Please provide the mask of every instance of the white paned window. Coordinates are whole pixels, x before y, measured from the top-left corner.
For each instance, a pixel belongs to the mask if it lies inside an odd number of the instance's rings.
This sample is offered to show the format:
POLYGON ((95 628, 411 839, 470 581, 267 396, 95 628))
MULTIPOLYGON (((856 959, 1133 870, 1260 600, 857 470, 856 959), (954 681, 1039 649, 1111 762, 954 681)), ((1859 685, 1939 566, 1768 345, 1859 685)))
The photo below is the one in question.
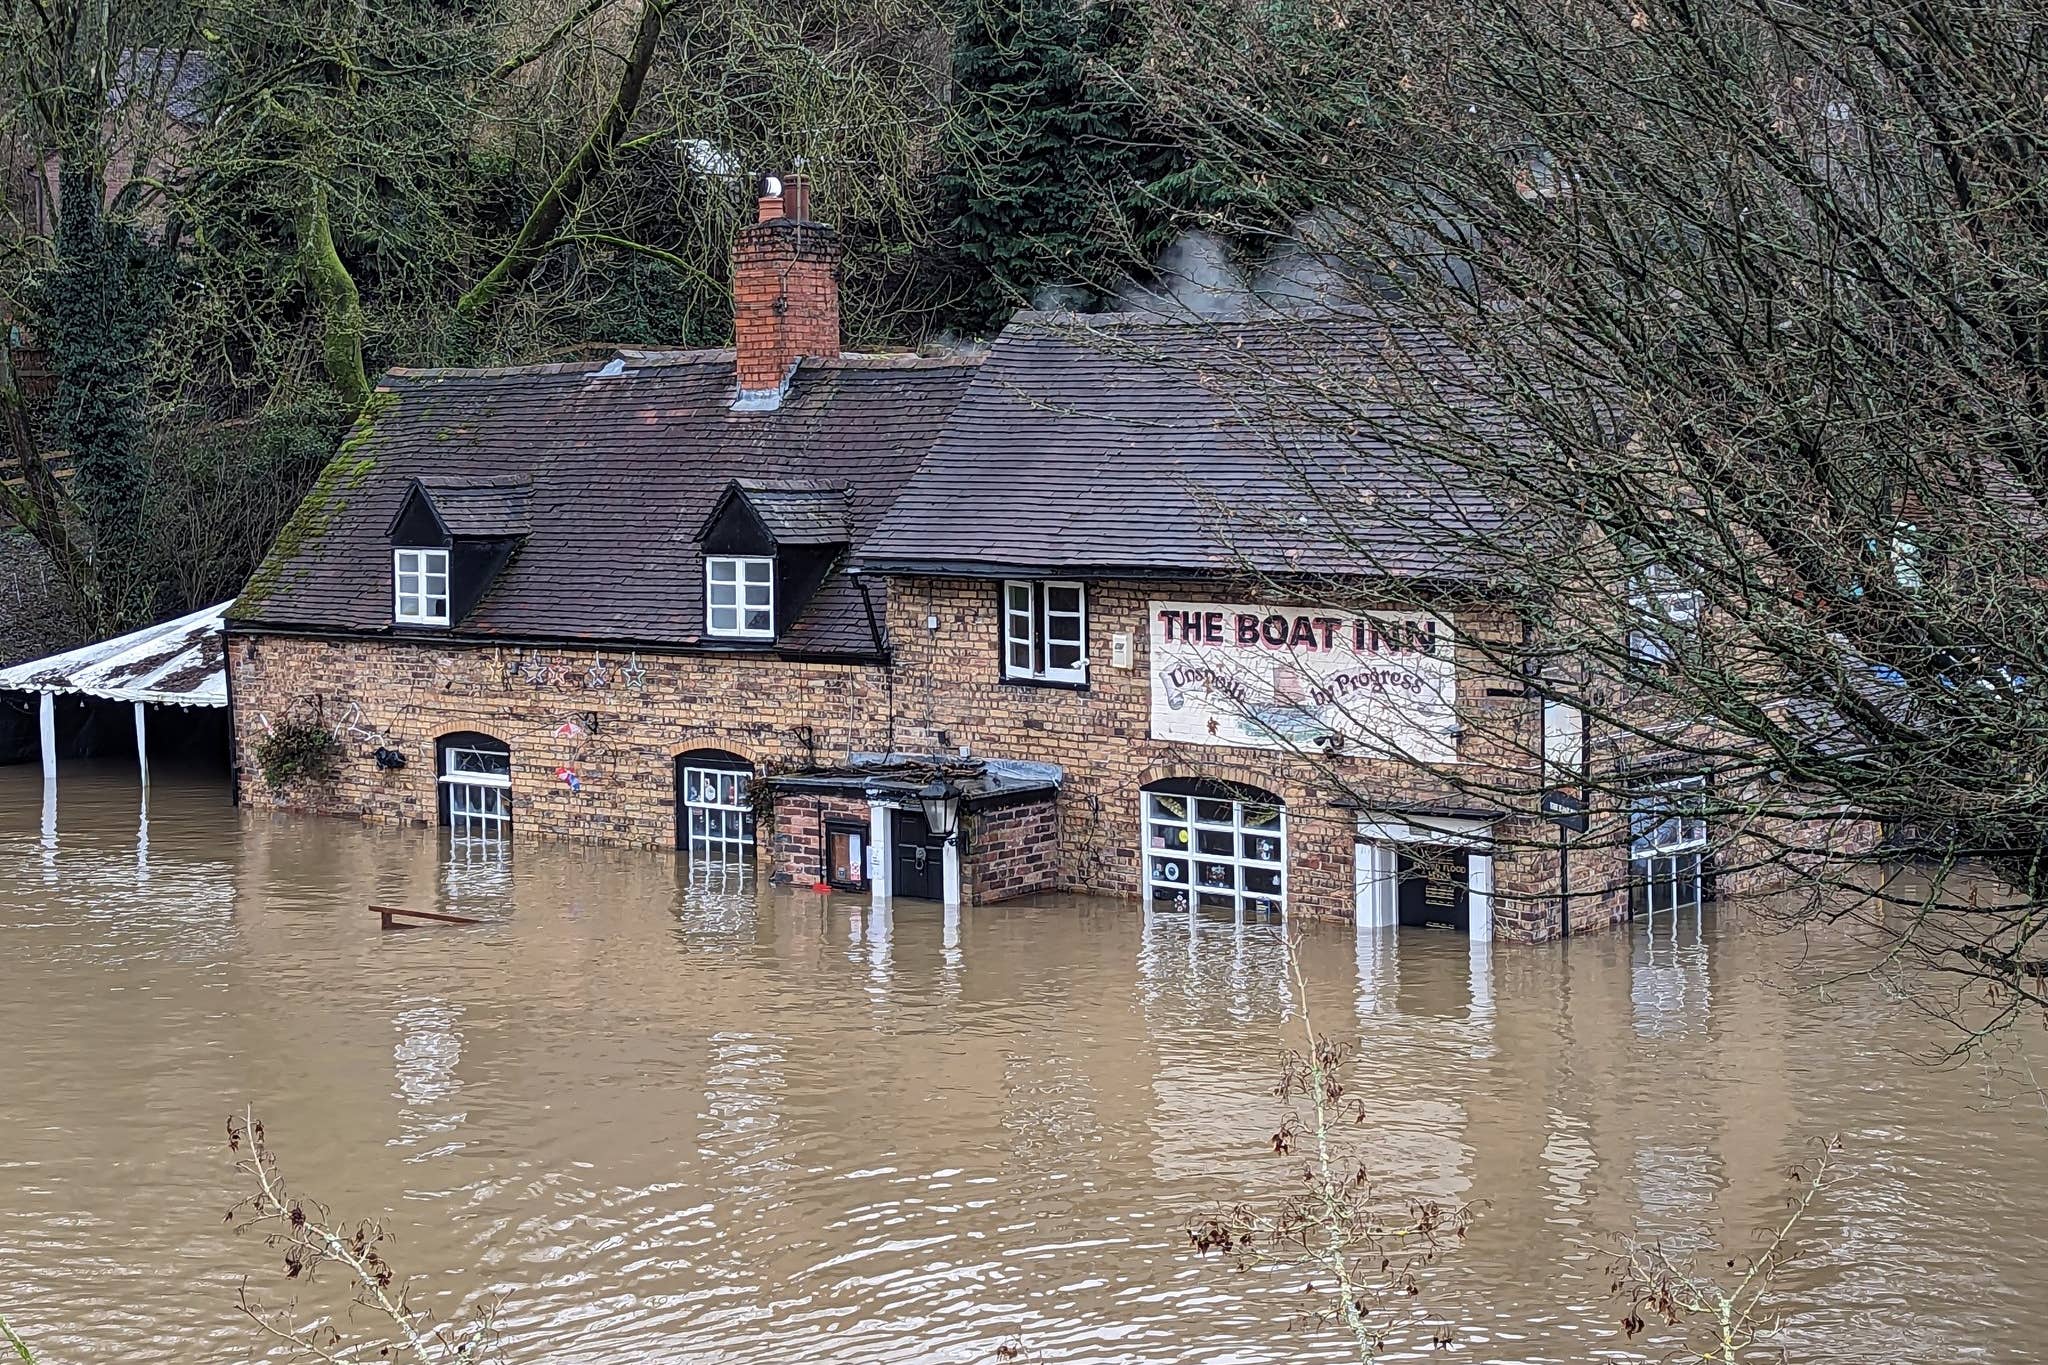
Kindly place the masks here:
POLYGON ((1278 805, 1191 794, 1148 792, 1142 794, 1146 850, 1146 895, 1156 908, 1221 911, 1237 917, 1284 914, 1286 839, 1284 810, 1278 805))
POLYGON ((441 549, 396 549, 394 553, 394 621, 406 624, 449 625, 449 552, 441 549))
POLYGON ((751 800, 749 773, 737 769, 685 766, 683 774, 683 816, 687 833, 687 846, 693 863, 701 861, 744 864, 751 861, 754 843, 754 813, 751 800))
POLYGON ((1568 785, 1585 781, 1585 718, 1580 709, 1568 702, 1547 698, 1543 703, 1543 756, 1550 780, 1568 785))
POLYGON ((1891 542, 1890 557, 1894 581, 1899 588, 1908 592, 1918 591, 1924 587, 1923 557, 1917 527, 1910 523, 1900 522, 1895 526, 1891 542))
POLYGON ((1639 910, 1650 914, 1687 907, 1697 909, 1706 896, 1705 861, 1709 835, 1705 813, 1705 779, 1694 774, 1637 791, 1630 799, 1630 815, 1632 892, 1639 910))
POLYGON ((1078 685, 1087 683, 1085 591, 1082 584, 1074 582, 1007 580, 1002 588, 1003 670, 1007 678, 1078 685))
POLYGON ((772 638, 774 634, 773 613, 773 558, 757 557, 712 556, 706 562, 707 631, 710 635, 735 638, 772 638))
POLYGON ((510 832, 510 758, 507 752, 476 748, 450 746, 444 750, 440 782, 444 790, 450 833, 457 840, 503 840, 510 832))
POLYGON ((1676 661, 1681 643, 1698 630, 1703 598, 1698 589, 1685 585, 1672 570, 1662 565, 1650 564, 1630 583, 1631 606, 1639 624, 1629 633, 1629 654, 1639 660, 1668 664, 1676 661))

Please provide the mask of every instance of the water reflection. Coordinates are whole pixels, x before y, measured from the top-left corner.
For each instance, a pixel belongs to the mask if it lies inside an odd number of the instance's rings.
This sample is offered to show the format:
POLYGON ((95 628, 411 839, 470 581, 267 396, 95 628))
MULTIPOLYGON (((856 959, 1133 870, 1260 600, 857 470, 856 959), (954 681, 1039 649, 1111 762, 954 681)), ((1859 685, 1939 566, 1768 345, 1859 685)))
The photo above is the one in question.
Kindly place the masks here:
POLYGON ((40 811, 33 770, 1 792, 0 906, 8 989, 1 993, 0 1223, 10 1234, 0 1297, 54 1358, 182 1362, 242 1349, 234 1287, 261 1260, 219 1225, 230 1194, 216 1136, 228 1106, 257 1104, 296 1184, 349 1212, 398 1225, 402 1261, 440 1312, 502 1292, 513 1354, 558 1365, 634 1360, 980 1362, 1013 1340, 1042 1362, 1339 1361, 1341 1339, 1287 1328, 1303 1305, 1292 1277, 1243 1277, 1185 1257, 1182 1220, 1215 1200, 1276 1197, 1289 1173, 1270 1153, 1277 1049, 1299 1043, 1302 1012, 1353 1044, 1366 1121, 1352 1133, 1391 1193, 1486 1200, 1472 1241, 1430 1272, 1392 1350, 1424 1358, 1435 1314, 1457 1325, 1464 1358, 1526 1362, 1623 1358, 1601 1250, 1629 1229, 1736 1249, 1782 1208, 1783 1175, 1814 1134, 1843 1130, 1868 1173, 1786 1301, 1796 1333, 1827 1360, 1947 1359, 1939 1342, 2028 1342, 2048 1326, 2037 1266, 2048 1256, 2048 1197, 2038 1125, 2017 1109, 1977 1107, 1979 1078, 1904 1064, 1928 1025, 1848 986, 1825 1000, 1776 988, 1778 941, 1698 916, 1532 950, 1438 934, 1244 922, 1069 900, 968 910, 804 892, 768 897, 674 856, 523 843, 489 852, 416 831, 236 814, 159 771, 139 819, 131 773, 67 782, 57 818, 40 811), (369 903, 459 908, 487 926, 381 934, 369 903), (1301 932, 1305 996, 1288 971, 1287 932, 1301 932))

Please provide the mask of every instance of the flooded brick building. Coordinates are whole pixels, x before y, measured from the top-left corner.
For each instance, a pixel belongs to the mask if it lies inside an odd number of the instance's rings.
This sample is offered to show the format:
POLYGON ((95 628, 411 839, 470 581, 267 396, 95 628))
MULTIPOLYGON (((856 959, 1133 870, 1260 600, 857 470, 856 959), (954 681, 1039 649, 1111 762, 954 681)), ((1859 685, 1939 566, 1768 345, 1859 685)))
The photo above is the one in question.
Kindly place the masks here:
MULTIPOLYGON (((1140 898, 1154 909, 1254 919, 1299 914, 1535 940, 1559 933, 1563 861, 1539 812, 1476 801, 1461 774, 1526 772, 1544 757, 1542 705, 1469 643, 1520 628, 1406 489, 1387 487, 1337 533, 1287 512, 1304 479, 1371 470, 1372 450, 1250 409, 1216 379, 1248 355, 1283 363, 1329 337, 1329 326, 1282 320, 1222 327, 1020 316, 983 356, 865 357, 839 354, 832 229, 809 220, 799 194, 766 196, 735 250, 736 349, 499 370, 395 371, 231 614, 228 653, 241 798, 254 804, 449 826, 452 838, 491 841, 520 833, 678 850, 699 871, 974 905, 1052 889, 1140 898), (268 786, 256 754, 279 725, 312 723, 340 736, 345 755, 333 780, 268 786)), ((1611 848, 1578 854, 1571 927, 1589 928, 1623 914, 1624 859, 1611 848)), ((1345 338, 1354 356, 1401 337, 1345 338)))

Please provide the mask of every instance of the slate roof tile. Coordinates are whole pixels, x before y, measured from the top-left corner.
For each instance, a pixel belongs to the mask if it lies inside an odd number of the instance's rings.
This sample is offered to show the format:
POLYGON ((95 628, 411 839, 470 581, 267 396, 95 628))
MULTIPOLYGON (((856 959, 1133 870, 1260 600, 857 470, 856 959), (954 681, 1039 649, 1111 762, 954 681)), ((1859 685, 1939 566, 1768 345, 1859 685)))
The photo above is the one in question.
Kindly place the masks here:
MULTIPOLYGON (((973 370, 969 359, 859 358, 803 362, 779 411, 735 414, 732 352, 629 353, 625 372, 603 375, 598 363, 473 370, 391 371, 377 406, 337 461, 327 492, 310 498, 236 604, 232 619, 247 626, 391 633, 388 527, 415 478, 444 487, 527 480, 531 532, 475 609, 448 638, 587 641, 595 645, 692 645, 704 635, 703 570, 695 534, 715 501, 736 478, 843 486, 854 537, 872 528, 943 426, 973 370)), ((833 575, 778 642, 786 652, 872 655, 874 639, 861 590, 833 575)), ((869 585, 879 613, 879 585, 869 585)))
POLYGON ((1352 432, 1398 429, 1398 412, 1386 403, 1363 413, 1359 405, 1391 348, 1469 403, 1478 430, 1491 422, 1478 373, 1445 344, 1418 333, 1353 318, 1190 324, 1132 318, 1020 316, 996 341, 920 470, 855 556, 858 571, 1081 574, 1213 572, 1390 573, 1460 578, 1484 572, 1470 552, 1473 533, 1497 530, 1500 516, 1447 466, 1391 453, 1383 441, 1352 432), (1313 490, 1347 500, 1338 518, 1313 490), (1342 383, 1343 402, 1328 397, 1331 381, 1342 383))

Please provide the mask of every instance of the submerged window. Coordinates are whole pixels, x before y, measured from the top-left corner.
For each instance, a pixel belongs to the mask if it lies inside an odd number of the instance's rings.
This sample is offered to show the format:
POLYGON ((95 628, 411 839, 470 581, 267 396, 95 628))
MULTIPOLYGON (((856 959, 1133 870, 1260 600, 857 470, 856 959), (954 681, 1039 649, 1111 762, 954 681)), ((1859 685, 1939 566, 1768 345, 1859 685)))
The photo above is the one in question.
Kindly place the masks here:
POLYGON ((449 551, 442 549, 398 549, 394 552, 394 618, 399 624, 449 625, 449 551))
POLYGON ((868 890, 867 855, 868 826, 853 822, 827 821, 825 826, 826 840, 826 881, 832 887, 853 891, 868 890))
POLYGON ((1705 777, 1694 775, 1659 783, 1636 792, 1630 799, 1631 896, 1638 914, 1653 914, 1686 906, 1695 908, 1712 897, 1705 804, 1705 777))
POLYGON ((1142 792, 1146 897, 1156 908, 1221 910, 1235 917, 1284 915, 1286 839, 1284 807, 1278 798, 1264 792, 1196 781, 1171 781, 1150 786, 1142 792))
POLYGON ((762 557, 713 556, 706 560, 707 631, 710 635, 735 638, 773 638, 773 558, 762 557))
POLYGON ((754 820, 750 772, 741 766, 708 766, 717 760, 694 761, 687 755, 678 761, 683 843, 693 863, 751 864, 754 845, 754 820))
POLYGON ((503 840, 508 836, 511 816, 509 746, 486 735, 470 733, 445 737, 438 743, 441 757, 438 780, 442 821, 456 840, 503 840))
POLYGON ((1085 592, 1082 584, 1074 582, 1014 580, 1003 583, 1003 673, 1007 678, 1079 685, 1087 683, 1085 592))

